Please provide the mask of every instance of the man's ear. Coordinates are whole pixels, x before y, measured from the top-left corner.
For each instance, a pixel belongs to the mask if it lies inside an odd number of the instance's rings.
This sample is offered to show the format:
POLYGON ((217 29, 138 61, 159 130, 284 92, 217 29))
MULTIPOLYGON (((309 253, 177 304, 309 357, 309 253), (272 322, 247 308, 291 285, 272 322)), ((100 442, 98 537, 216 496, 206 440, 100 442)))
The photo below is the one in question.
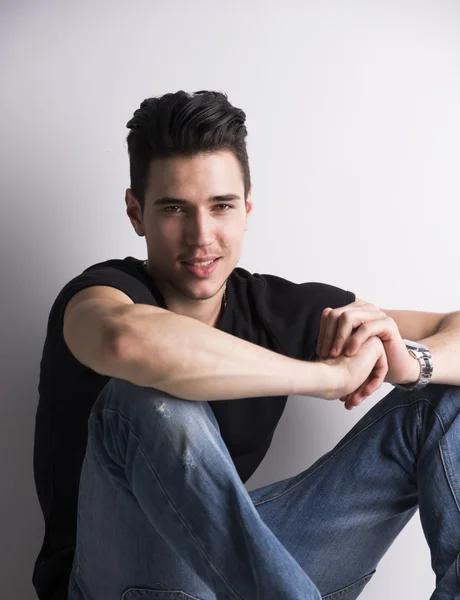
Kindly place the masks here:
POLYGON ((252 184, 249 190, 246 201, 246 226, 245 230, 247 229, 248 223, 248 218, 252 212, 253 208, 252 195, 252 184))
POLYGON ((140 204, 133 194, 131 189, 127 187, 125 194, 126 212, 130 220, 132 225, 139 237, 144 237, 145 235, 144 227, 140 204))

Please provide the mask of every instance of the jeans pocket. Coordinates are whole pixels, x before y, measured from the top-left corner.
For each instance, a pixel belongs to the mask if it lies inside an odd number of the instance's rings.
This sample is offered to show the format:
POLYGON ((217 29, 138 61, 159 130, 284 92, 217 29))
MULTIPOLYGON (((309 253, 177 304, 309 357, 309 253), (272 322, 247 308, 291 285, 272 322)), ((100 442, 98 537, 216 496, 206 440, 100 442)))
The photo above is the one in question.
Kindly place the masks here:
POLYGON ((175 599, 178 600, 204 600, 202 599, 188 594, 182 590, 163 590, 147 588, 130 588, 122 594, 121 600, 171 600, 175 599))
POLYGON ((372 577, 375 574, 376 570, 375 568, 373 571, 358 580, 350 585, 328 594, 324 596, 322 596, 322 600, 354 600, 358 597, 372 577))

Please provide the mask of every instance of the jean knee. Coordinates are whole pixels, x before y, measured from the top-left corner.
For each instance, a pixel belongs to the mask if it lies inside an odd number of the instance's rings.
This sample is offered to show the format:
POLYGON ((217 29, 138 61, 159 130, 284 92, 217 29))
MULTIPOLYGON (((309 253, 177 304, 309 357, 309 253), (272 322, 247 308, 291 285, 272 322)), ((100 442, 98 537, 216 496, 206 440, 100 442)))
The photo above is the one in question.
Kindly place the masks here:
POLYGON ((129 381, 115 377, 111 377, 99 394, 92 409, 92 415, 106 411, 116 411, 129 420, 151 421, 157 417, 162 426, 171 425, 176 431, 182 426, 189 430, 199 423, 200 419, 211 420, 212 424, 219 430, 215 416, 208 402, 204 401, 193 401, 184 399, 153 387, 139 386, 129 381))
POLYGON ((111 378, 98 397, 90 415, 88 432, 95 448, 109 461, 115 462, 120 468, 124 468, 125 462, 137 454, 139 446, 143 447, 143 452, 152 457, 162 457, 163 463, 168 455, 174 465, 177 458, 188 468, 194 468, 198 449, 209 444, 215 446, 217 437, 220 437, 220 429, 210 405, 207 401, 192 401, 179 398, 156 388, 137 386, 127 381, 116 378, 111 378))

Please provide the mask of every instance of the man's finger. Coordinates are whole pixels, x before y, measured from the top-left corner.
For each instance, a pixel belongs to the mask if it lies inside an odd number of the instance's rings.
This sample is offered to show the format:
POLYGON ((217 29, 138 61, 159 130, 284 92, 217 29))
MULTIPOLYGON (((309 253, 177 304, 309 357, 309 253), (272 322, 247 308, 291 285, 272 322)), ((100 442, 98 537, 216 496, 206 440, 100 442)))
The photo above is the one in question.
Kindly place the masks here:
POLYGON ((327 315, 333 310, 330 306, 323 310, 320 322, 320 326, 318 336, 317 347, 316 352, 318 356, 322 357, 322 348, 324 340, 324 335, 326 330, 327 324, 327 315))
MULTIPOLYGON (((378 312, 364 311, 358 308, 351 311, 343 312, 339 319, 334 338, 330 345, 331 349, 325 357, 329 356, 330 351, 331 357, 337 357, 349 346, 351 338, 355 332, 359 331, 361 325, 364 325, 369 322, 379 320, 385 317, 384 313, 378 312), (346 318, 342 315, 347 315, 346 318)), ((365 339, 361 339, 358 348, 365 341, 365 339)))

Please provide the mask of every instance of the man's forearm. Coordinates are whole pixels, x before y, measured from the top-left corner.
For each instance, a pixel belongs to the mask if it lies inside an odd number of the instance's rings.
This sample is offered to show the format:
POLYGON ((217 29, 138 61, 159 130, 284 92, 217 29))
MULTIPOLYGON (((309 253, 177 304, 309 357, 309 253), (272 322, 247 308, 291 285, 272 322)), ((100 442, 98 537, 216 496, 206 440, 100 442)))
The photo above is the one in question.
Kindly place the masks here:
POLYGON ((449 314, 443 321, 435 334, 431 336, 418 341, 424 344, 429 348, 432 355, 433 365, 433 374, 431 379, 431 383, 448 384, 460 386, 460 311, 449 314))
POLYGON ((330 370, 326 365, 294 359, 277 353, 207 325, 195 319, 171 312, 154 313, 149 305, 136 304, 127 306, 113 351, 109 375, 124 379, 141 386, 150 386, 184 399, 202 401, 297 394, 325 398, 331 391, 331 379, 330 370))

